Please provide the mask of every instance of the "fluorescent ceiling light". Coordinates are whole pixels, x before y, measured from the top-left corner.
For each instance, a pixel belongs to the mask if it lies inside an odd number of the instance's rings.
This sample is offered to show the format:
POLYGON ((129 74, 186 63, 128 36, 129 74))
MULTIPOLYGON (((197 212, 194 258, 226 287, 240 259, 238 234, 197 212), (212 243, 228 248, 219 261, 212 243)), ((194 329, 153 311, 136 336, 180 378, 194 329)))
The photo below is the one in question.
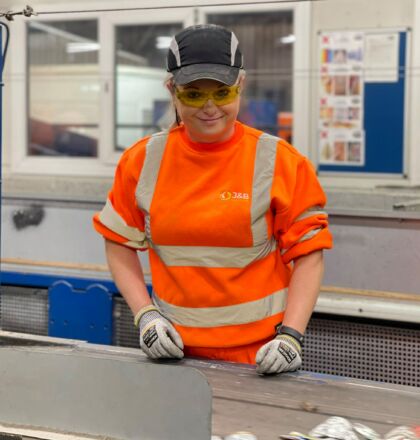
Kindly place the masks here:
POLYGON ((295 42, 296 40, 296 39, 295 35, 291 34, 288 35, 284 37, 281 37, 278 41, 283 44, 291 44, 295 42))
POLYGON ((156 39, 156 48, 159 49, 167 49, 171 46, 170 45, 172 38, 171 36, 157 36, 156 39))
POLYGON ((98 51, 100 47, 99 43, 91 42, 69 42, 71 43, 67 43, 66 52, 69 53, 78 53, 85 52, 98 51))

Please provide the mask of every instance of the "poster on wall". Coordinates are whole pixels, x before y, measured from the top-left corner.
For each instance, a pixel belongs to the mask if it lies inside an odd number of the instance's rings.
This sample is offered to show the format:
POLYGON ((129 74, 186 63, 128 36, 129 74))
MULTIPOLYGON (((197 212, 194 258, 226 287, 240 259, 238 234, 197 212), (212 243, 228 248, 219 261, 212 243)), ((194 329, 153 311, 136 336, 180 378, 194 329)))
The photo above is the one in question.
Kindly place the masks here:
POLYGON ((319 91, 319 163, 324 164, 364 166, 365 162, 365 136, 363 128, 363 110, 364 106, 363 85, 364 35, 359 32, 326 32, 321 34, 320 52, 321 57, 319 91))
POLYGON ((365 82, 374 82, 378 83, 391 82, 397 82, 399 78, 398 58, 399 38, 399 34, 396 32, 389 32, 387 33, 377 33, 365 36, 365 56, 364 58, 365 82))
POLYGON ((347 129, 345 130, 320 130, 320 157, 324 159, 321 163, 325 163, 339 165, 364 165, 364 146, 365 142, 363 130, 357 129, 352 130, 347 129))

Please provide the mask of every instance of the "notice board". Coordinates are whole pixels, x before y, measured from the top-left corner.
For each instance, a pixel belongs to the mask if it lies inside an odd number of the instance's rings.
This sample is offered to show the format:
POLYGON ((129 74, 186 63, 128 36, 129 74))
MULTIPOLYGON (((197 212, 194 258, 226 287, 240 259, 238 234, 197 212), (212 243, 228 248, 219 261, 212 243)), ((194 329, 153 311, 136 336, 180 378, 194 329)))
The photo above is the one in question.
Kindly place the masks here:
POLYGON ((353 173, 381 175, 404 175, 404 152, 407 63, 408 32, 399 30, 320 32, 320 66, 318 104, 318 169, 322 174, 353 173))

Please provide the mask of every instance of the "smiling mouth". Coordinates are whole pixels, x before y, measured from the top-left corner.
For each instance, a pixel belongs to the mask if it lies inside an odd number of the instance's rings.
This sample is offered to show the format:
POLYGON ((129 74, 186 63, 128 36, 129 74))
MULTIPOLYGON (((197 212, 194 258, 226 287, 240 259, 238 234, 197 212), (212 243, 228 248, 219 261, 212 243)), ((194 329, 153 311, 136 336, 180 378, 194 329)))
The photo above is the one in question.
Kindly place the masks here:
POLYGON ((218 116, 220 117, 205 119, 201 118, 197 118, 201 121, 206 122, 210 122, 218 120, 222 118, 224 116, 218 116))

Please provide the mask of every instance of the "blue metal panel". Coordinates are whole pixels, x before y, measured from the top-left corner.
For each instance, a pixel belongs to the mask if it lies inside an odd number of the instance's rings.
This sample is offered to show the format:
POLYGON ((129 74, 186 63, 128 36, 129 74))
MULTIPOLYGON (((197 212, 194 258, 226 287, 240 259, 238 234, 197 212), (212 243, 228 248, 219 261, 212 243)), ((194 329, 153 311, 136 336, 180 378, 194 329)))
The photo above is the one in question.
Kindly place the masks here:
POLYGON ((81 290, 75 289, 73 285, 66 281, 56 281, 49 289, 49 336, 77 339, 85 340, 89 342, 101 344, 112 344, 112 323, 113 295, 107 288, 100 284, 92 284, 85 290, 81 290))
POLYGON ((406 54, 407 36, 406 32, 400 32, 399 53, 399 77, 397 82, 391 83, 365 83, 364 92, 364 118, 363 125, 365 132, 365 166, 318 165, 319 171, 349 172, 393 174, 403 174, 404 152, 405 87, 406 73, 406 54))
MULTIPOLYGON (((113 306, 113 297, 119 293, 115 283, 109 280, 87 279, 72 277, 66 277, 62 275, 48 275, 13 272, 3 272, 3 285, 32 287, 49 289, 49 336, 83 340, 94 343, 103 344, 112 344, 113 326, 112 314, 113 306)), ((147 289, 151 295, 152 286, 147 284, 147 289)))
POLYGON ((48 275, 28 273, 6 271, 2 273, 2 283, 5 285, 22 286, 44 288, 48 288, 54 284, 55 282, 64 280, 71 284, 75 289, 82 290, 86 289, 93 284, 99 284, 105 287, 111 294, 118 294, 118 290, 114 282, 110 280, 106 280, 90 278, 91 279, 80 278, 61 275, 48 275))
MULTIPOLYGON (((110 293, 119 295, 119 292, 114 282, 110 280, 97 279, 93 278, 80 278, 61 275, 47 275, 30 273, 26 273, 7 271, 2 271, 2 280, 4 285, 21 286, 29 287, 48 288, 58 281, 66 281, 72 285, 75 289, 82 290, 86 289, 93 284, 99 284, 105 287, 110 293)), ((146 285, 150 295, 152 291, 152 285, 146 285)))

